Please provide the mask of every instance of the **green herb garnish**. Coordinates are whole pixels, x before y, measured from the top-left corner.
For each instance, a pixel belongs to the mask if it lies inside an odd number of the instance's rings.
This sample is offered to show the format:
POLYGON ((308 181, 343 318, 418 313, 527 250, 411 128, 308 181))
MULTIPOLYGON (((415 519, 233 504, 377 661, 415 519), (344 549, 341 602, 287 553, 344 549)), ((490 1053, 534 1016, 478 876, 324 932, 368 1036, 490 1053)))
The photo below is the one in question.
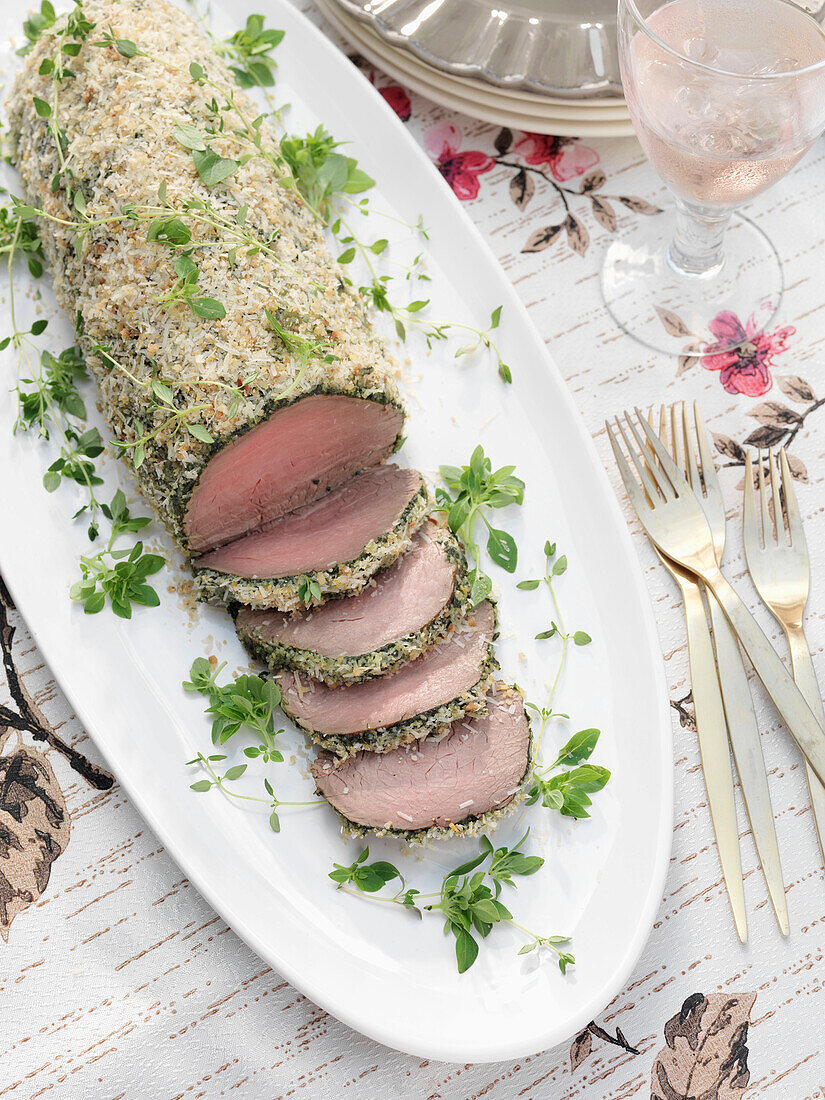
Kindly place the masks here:
MULTIPOLYGON (((528 790, 527 805, 540 801, 546 808, 558 810, 562 815, 577 818, 590 817, 587 809, 592 803, 590 795, 602 789, 610 779, 611 772, 604 767, 584 763, 591 756, 600 736, 599 729, 589 728, 575 733, 559 752, 551 765, 535 768, 533 786, 528 790)), ((541 708, 531 703, 525 704, 538 718, 540 725, 534 754, 538 761, 545 731, 551 720, 570 717, 553 709, 554 700, 568 657, 569 645, 585 646, 591 643, 591 636, 583 630, 571 632, 566 629, 554 585, 555 581, 566 572, 568 563, 565 555, 557 556, 556 544, 548 540, 544 545, 545 569, 543 578, 521 581, 516 587, 525 591, 535 591, 542 585, 549 591, 555 615, 548 628, 536 635, 538 641, 557 637, 561 642, 561 650, 555 676, 547 700, 541 708)))
POLYGON ((164 308, 178 302, 185 303, 194 314, 204 319, 222 319, 226 314, 224 306, 216 300, 198 293, 199 270, 189 254, 183 253, 175 259, 173 266, 177 278, 171 289, 156 299, 164 308))
POLYGON ((473 452, 469 465, 461 467, 440 466, 440 474, 447 487, 436 489, 436 501, 440 509, 446 512, 450 529, 462 539, 475 567, 470 572, 472 605, 476 605, 489 596, 492 590, 492 581, 480 568, 481 551, 473 533, 479 519, 487 532, 486 549, 490 558, 510 574, 517 568, 518 552, 514 538, 508 532, 493 527, 487 517, 487 512, 523 502, 524 482, 514 476, 515 466, 504 466, 493 472, 491 463, 480 444, 473 452))
POLYGON ((152 521, 147 517, 131 517, 123 492, 118 489, 109 505, 101 504, 101 511, 112 524, 111 534, 106 548, 94 556, 82 556, 80 560, 82 579, 71 586, 70 595, 73 600, 83 603, 85 613, 92 614, 100 612, 105 607, 107 596, 113 613, 124 619, 131 619, 133 603, 149 607, 159 606, 159 598, 154 588, 146 582, 148 577, 158 572, 166 562, 160 555, 145 552, 141 540, 129 548, 114 550, 113 545, 120 535, 140 530, 152 521))
POLYGON ((50 0, 42 0, 39 11, 31 14, 23 23, 23 31, 28 42, 16 51, 19 56, 24 56, 30 53, 45 31, 53 27, 56 21, 55 10, 50 0))
POLYGON ((190 670, 190 680, 182 683, 185 691, 202 695, 210 702, 205 712, 213 716, 211 734, 213 743, 223 745, 243 727, 256 734, 269 761, 282 762, 283 758, 275 743, 275 737, 284 730, 275 731, 274 724, 275 713, 281 701, 281 693, 276 681, 255 675, 241 675, 225 685, 218 685, 218 676, 225 666, 225 662, 214 669, 207 658, 199 657, 193 663, 190 670))
POLYGON ((533 875, 544 865, 544 859, 538 856, 528 856, 519 850, 529 835, 529 830, 511 847, 494 848, 488 837, 482 837, 480 853, 451 870, 444 878, 437 894, 423 894, 408 885, 398 869, 388 861, 366 862, 370 850, 366 846, 350 866, 336 864, 328 876, 342 889, 354 894, 366 894, 374 900, 396 904, 418 915, 440 913, 444 921, 444 932, 454 935, 457 968, 461 974, 471 967, 478 957, 480 940, 485 940, 495 925, 507 923, 525 933, 531 939, 518 954, 546 947, 556 953, 562 974, 575 961, 572 956, 559 950, 559 945, 569 942, 567 937, 540 937, 520 925, 500 899, 503 886, 517 888, 516 879, 533 875), (396 880, 401 884, 395 894, 376 897, 383 888, 396 880), (421 901, 434 896, 436 901, 421 906, 421 901))
POLYGON ((264 28, 264 16, 252 13, 247 19, 245 27, 237 31, 228 39, 215 43, 215 52, 232 62, 230 68, 238 85, 243 88, 249 88, 254 86, 267 87, 273 86, 276 63, 269 55, 280 43, 285 35, 283 30, 264 28))
MULTIPOLYGON (((281 693, 275 681, 255 675, 242 675, 222 686, 217 680, 226 663, 213 667, 209 659, 198 657, 190 668, 190 680, 183 682, 184 691, 202 695, 210 702, 205 712, 212 716, 211 736, 214 744, 222 745, 243 729, 255 735, 259 744, 244 747, 244 755, 249 759, 258 759, 267 764, 283 762, 284 758, 275 740, 284 730, 275 728, 275 712, 281 700, 281 693)), ((188 765, 198 764, 207 771, 209 778, 196 781, 190 788, 197 793, 204 793, 216 787, 234 799, 262 804, 268 806, 270 828, 275 832, 280 832, 280 819, 277 811, 280 806, 312 806, 322 804, 323 800, 285 801, 278 799, 269 778, 263 778, 266 797, 243 794, 225 785, 240 779, 246 772, 247 764, 232 765, 220 776, 213 765, 227 759, 223 754, 205 756, 200 752, 188 765)))
POLYGON ((286 136, 281 141, 281 152, 292 174, 299 192, 314 210, 323 216, 329 214, 332 201, 342 195, 361 193, 373 187, 376 182, 359 168, 356 159, 337 152, 342 143, 335 140, 320 124, 314 132, 302 136, 286 136))
POLYGON ((0 255, 8 255, 13 258, 19 255, 26 257, 29 270, 33 277, 38 278, 42 274, 45 262, 36 222, 23 204, 16 203, 11 206, 0 207, 0 255))

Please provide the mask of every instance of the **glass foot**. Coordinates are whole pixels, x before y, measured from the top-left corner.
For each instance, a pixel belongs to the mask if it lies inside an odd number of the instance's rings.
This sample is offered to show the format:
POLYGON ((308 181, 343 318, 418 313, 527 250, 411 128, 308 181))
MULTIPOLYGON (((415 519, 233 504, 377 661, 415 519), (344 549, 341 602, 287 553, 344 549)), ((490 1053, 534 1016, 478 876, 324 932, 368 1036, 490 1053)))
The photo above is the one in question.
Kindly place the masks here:
POLYGON ((746 345, 769 324, 779 308, 784 287, 781 263, 772 242, 752 221, 735 213, 725 234, 725 262, 712 272, 701 275, 683 276, 670 265, 667 249, 673 237, 676 207, 670 206, 662 214, 648 218, 610 245, 600 274, 604 300, 613 317, 625 332, 653 350, 676 355, 691 355, 707 350, 718 352, 746 345))

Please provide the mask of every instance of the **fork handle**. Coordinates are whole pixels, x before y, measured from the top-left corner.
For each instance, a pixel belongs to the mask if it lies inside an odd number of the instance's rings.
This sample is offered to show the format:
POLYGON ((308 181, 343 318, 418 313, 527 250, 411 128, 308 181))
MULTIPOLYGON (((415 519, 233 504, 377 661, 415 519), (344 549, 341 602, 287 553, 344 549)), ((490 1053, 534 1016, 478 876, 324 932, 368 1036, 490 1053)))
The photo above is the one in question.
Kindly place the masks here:
POLYGON ((773 811, 759 732, 743 657, 737 638, 716 600, 710 595, 709 603, 721 688, 728 731, 755 845, 780 929, 786 937, 789 933, 789 918, 773 811))
POLYGON ((825 780, 825 732, 771 644, 746 606, 718 568, 705 571, 700 575, 716 597, 748 656, 755 670, 788 730, 820 781, 825 780))
POLYGON ((736 813, 733 775, 722 699, 713 648, 700 589, 695 583, 684 581, 680 583, 684 604, 691 683, 700 753, 708 801, 720 862, 738 937, 743 944, 748 937, 746 908, 741 863, 739 833, 736 813))
MULTIPOLYGON (((816 716, 825 728, 825 711, 815 670, 806 638, 802 626, 787 630, 788 641, 795 681, 816 716)), ((806 760, 806 771, 813 813, 821 852, 825 862, 825 788, 819 781, 806 760)))

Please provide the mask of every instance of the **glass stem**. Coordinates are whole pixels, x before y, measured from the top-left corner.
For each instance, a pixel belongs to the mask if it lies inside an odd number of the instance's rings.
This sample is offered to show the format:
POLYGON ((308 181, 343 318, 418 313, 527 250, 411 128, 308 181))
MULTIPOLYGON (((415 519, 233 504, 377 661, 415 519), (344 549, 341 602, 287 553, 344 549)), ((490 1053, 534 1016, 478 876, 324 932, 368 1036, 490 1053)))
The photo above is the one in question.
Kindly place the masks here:
POLYGON ((672 268, 684 276, 712 276, 719 272, 724 262, 723 242, 726 229, 731 217, 732 212, 685 202, 676 197, 676 226, 673 240, 668 249, 668 260, 672 268))

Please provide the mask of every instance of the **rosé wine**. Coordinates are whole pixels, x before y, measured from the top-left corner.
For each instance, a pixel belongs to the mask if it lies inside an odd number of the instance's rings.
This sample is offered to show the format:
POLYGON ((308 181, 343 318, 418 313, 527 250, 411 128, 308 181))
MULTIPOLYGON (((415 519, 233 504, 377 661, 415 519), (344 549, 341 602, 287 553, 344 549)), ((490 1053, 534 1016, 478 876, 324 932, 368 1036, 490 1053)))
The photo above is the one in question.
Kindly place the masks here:
POLYGON ((806 152, 825 125, 825 87, 821 69, 808 74, 804 70, 825 60, 825 34, 811 16, 784 0, 673 0, 647 16, 649 35, 637 29, 623 54, 627 101, 640 143, 659 174, 675 193, 688 202, 719 208, 736 206, 752 198, 784 176, 806 152))

